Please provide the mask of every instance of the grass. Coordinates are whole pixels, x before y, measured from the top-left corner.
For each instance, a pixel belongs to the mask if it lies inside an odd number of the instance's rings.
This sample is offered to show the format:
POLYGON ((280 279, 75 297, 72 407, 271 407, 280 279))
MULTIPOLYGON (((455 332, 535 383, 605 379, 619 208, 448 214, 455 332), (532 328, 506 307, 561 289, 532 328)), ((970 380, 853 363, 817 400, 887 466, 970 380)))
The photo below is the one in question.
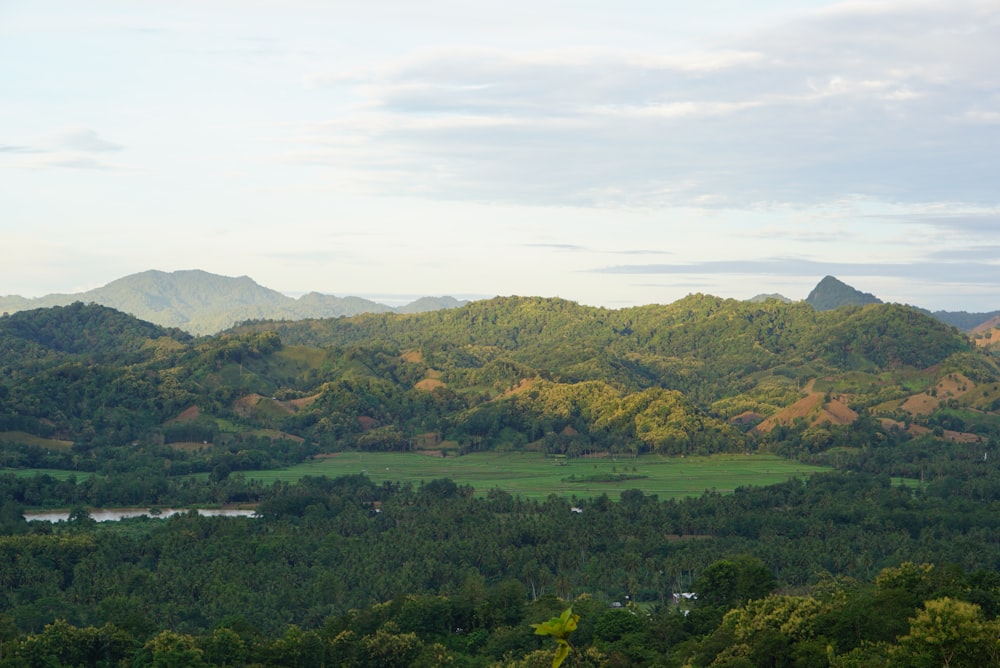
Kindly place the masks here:
POLYGON ((52 450, 68 450, 72 448, 73 442, 64 440, 52 439, 37 436, 21 431, 4 431, 0 433, 0 441, 4 441, 35 446, 52 450))
MULTIPOLYGON (((719 455, 708 457, 669 457, 647 455, 634 459, 575 459, 558 461, 535 453, 476 453, 463 456, 442 458, 412 453, 386 453, 352 452, 321 459, 280 470, 244 472, 245 477, 269 484, 276 481, 293 482, 304 476, 339 476, 364 473, 377 484, 387 481, 398 481, 418 486, 433 479, 450 478, 458 483, 472 485, 480 495, 496 487, 527 498, 544 498, 551 494, 584 498, 605 494, 616 500, 624 490, 638 489, 647 494, 656 494, 662 499, 698 496, 708 490, 729 493, 739 487, 768 485, 833 469, 805 464, 766 454, 744 455, 719 455)), ((44 469, 0 469, 0 473, 28 476, 45 473, 62 480, 75 476, 81 480, 92 473, 44 469)), ((206 473, 191 477, 206 478, 206 473)))
POLYGON ((638 489, 647 494, 657 494, 661 499, 697 496, 709 489, 728 494, 738 487, 767 485, 832 469, 803 464, 771 455, 720 455, 708 457, 668 457, 648 455, 633 459, 575 459, 559 462, 536 453, 476 453, 459 457, 442 458, 412 453, 389 453, 351 452, 316 460, 282 470, 247 472, 246 477, 268 483, 277 481, 292 482, 306 475, 334 477, 351 474, 364 473, 377 484, 387 481, 409 482, 416 486, 436 478, 450 478, 458 483, 472 485, 480 495, 496 487, 523 497, 544 498, 551 494, 563 496, 591 497, 605 493, 616 499, 623 490, 638 489), (601 482, 593 478, 628 476, 640 477, 601 482), (575 475, 576 482, 565 481, 575 475))
POLYGON ((48 475, 56 479, 65 481, 71 477, 75 477, 78 482, 97 474, 89 472, 64 470, 62 469, 28 468, 23 469, 17 468, 0 468, 0 474, 13 474, 18 477, 32 477, 36 475, 48 475))

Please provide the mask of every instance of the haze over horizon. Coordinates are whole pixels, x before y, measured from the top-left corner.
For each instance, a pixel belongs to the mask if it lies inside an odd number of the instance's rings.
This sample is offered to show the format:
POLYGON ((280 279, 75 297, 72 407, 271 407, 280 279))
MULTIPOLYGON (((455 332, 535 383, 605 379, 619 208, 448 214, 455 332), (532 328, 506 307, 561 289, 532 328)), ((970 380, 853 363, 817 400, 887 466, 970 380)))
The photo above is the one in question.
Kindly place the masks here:
POLYGON ((199 269, 228 276, 246 276, 291 296, 310 291, 366 297, 539 295, 610 307, 671 302, 695 291, 740 299, 774 291, 799 300, 826 274, 882 299, 938 310, 1000 310, 1000 71, 1000 3, 986 0, 861 2, 711 0, 701 3, 514 1, 490 7, 440 0, 423 3, 235 2, 12 2, 0 3, 0 204, 4 260, 0 265, 0 296, 82 292, 139 271, 199 269))

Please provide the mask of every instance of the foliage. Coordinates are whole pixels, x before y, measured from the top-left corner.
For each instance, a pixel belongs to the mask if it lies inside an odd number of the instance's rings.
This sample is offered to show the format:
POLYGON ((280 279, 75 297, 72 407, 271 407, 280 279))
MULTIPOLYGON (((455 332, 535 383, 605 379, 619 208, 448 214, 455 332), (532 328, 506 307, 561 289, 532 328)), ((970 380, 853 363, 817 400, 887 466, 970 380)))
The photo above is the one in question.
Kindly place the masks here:
MULTIPOLYGON (((84 304, 14 314, 0 321, 0 431, 23 434, 11 460, 95 472, 106 460, 149 457, 161 443, 178 444, 171 459, 171 474, 261 468, 260 455, 250 464, 210 462, 214 456, 242 461, 251 449, 272 461, 285 462, 290 449, 239 447, 266 431, 280 439, 306 443, 297 454, 348 449, 406 451, 447 440, 461 453, 497 448, 534 449, 571 456, 595 453, 680 455, 752 451, 762 437, 747 426, 796 402, 806 380, 854 369, 868 369, 877 383, 842 385, 854 406, 866 408, 908 396, 892 384, 896 376, 935 364, 980 383, 1000 374, 1000 370, 953 331, 915 310, 891 304, 818 313, 805 304, 747 303, 694 294, 671 305, 614 310, 588 308, 567 301, 515 297, 476 302, 457 309, 415 315, 377 314, 325 321, 258 323, 210 338, 193 339, 174 330, 164 330, 101 306, 84 304), (31 450, 33 437, 72 442, 72 450, 57 455, 31 450), (211 456, 196 452, 191 443, 216 452, 211 456)), ((994 415, 947 423, 991 436, 994 415)), ((996 395, 941 408, 1000 409, 1000 389, 996 395)), ((811 452, 837 446, 836 439, 823 436, 804 448, 811 452)), ((944 412, 922 418, 928 429, 943 427, 944 412)), ((782 452, 801 454, 799 445, 784 445, 782 452)))
POLYGON ((587 665, 996 665, 994 639, 1000 598, 995 540, 1000 514, 999 369, 961 335, 907 306, 873 305, 819 312, 805 304, 749 303, 693 294, 673 304, 610 310, 539 298, 499 298, 434 313, 249 324, 219 336, 195 339, 90 304, 21 313, 0 320, 0 462, 15 469, 51 467, 64 475, 0 475, 0 652, 18 665, 220 665, 524 665, 551 658, 530 628, 549 629, 563 658, 570 654, 587 665), (550 454, 596 469, 583 455, 682 455, 763 450, 843 469, 802 480, 664 500, 636 489, 587 497, 517 497, 484 476, 473 487, 435 475, 410 485, 388 476, 312 477, 263 484, 243 475, 337 452, 356 460, 398 450, 461 454, 498 448, 550 454), (130 504, 184 506, 257 503, 257 519, 204 518, 191 514, 107 525, 93 521, 87 507, 130 504), (23 521, 25 507, 73 507, 73 520, 55 525, 23 521), (755 428, 766 417, 780 418, 806 395, 816 400, 816 412, 771 421, 771 430, 755 428), (843 424, 815 419, 833 405, 849 406, 860 415, 843 424), (699 598, 675 604, 673 594, 693 593, 699 598))
POLYGON ((535 629, 534 634, 542 636, 551 636, 557 644, 555 655, 552 660, 552 668, 559 668, 573 649, 568 637, 576 630, 580 615, 572 613, 572 606, 558 616, 552 618, 545 622, 530 624, 535 629))

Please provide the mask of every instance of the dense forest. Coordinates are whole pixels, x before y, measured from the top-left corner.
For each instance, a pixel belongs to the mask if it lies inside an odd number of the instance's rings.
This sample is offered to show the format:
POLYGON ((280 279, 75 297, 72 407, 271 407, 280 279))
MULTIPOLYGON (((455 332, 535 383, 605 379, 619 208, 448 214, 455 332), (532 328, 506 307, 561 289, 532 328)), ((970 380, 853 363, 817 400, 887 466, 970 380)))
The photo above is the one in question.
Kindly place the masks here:
POLYGON ((21 312, 0 318, 0 599, 0 665, 551 666, 555 644, 531 628, 568 610, 579 617, 565 665, 752 666, 1000 666, 1000 475, 1000 369, 994 356, 954 329, 908 306, 878 304, 819 311, 804 303, 752 303, 694 295, 671 304, 608 311, 556 299, 507 297, 419 315, 377 314, 325 320, 249 322, 214 337, 191 337, 91 303, 21 312), (489 449, 578 457, 770 452, 836 469, 807 479, 685 499, 662 499, 631 489, 620 497, 522 499, 499 489, 477 489, 445 479, 413 485, 372 483, 365 475, 265 485, 243 476, 343 450, 413 451, 453 456, 489 449), (112 506, 189 507, 253 503, 256 518, 180 516, 95 523, 88 509, 112 506), (72 508, 66 523, 25 522, 26 508, 72 508))

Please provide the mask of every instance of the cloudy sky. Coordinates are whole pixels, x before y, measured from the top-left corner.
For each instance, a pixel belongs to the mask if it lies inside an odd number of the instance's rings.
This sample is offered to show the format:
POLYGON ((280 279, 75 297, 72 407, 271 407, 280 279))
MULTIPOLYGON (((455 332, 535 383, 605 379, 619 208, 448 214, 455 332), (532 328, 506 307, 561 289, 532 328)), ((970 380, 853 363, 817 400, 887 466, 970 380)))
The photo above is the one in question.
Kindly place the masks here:
POLYGON ((253 280, 291 295, 307 291, 375 297, 392 303, 423 295, 541 295, 612 307, 672 301, 694 291, 741 299, 774 291, 799 300, 827 273, 888 300, 952 310, 1000 310, 1000 0, 851 1, 791 0, 529 0, 489 3, 464 0, 160 0, 0 0, 0 295, 81 291, 145 269, 199 269, 253 280))

